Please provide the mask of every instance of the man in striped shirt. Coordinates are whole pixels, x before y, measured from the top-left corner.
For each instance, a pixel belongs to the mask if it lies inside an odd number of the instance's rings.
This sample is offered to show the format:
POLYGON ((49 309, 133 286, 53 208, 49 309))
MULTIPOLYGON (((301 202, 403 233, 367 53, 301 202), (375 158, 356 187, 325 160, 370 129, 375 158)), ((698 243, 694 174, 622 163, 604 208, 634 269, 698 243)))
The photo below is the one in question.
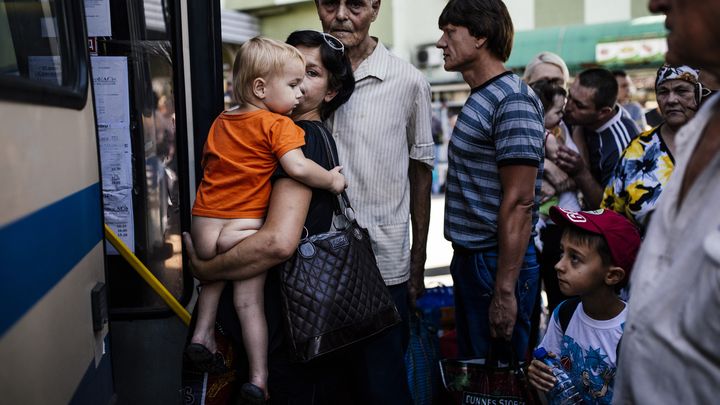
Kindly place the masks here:
POLYGON ((382 0, 314 0, 323 30, 339 40, 352 65, 356 84, 352 97, 326 121, 336 142, 341 165, 348 183, 347 193, 357 214, 358 223, 368 229, 380 270, 404 322, 355 346, 358 356, 349 362, 357 372, 347 376, 353 381, 359 403, 400 405, 411 403, 404 364, 404 354, 409 335, 408 323, 409 307, 424 290, 424 269, 429 221, 434 145, 431 130, 431 103, 430 86, 422 74, 410 64, 390 53, 378 39, 369 35, 369 28, 378 15, 382 0), (412 221, 412 240, 409 234, 412 221))
POLYGON ((561 145, 556 162, 560 168, 573 177, 578 187, 583 193, 586 208, 593 209, 599 208, 604 190, 612 175, 619 158, 623 151, 639 133, 636 124, 626 111, 616 103, 618 90, 617 81, 611 72, 605 69, 595 68, 582 71, 570 87, 568 100, 565 109, 566 122, 574 126, 573 135, 576 141, 587 146, 588 158, 587 162, 577 153, 561 145))
MULTIPOLYGON (((492 338, 499 338, 511 342, 517 355, 523 357, 528 347, 531 315, 538 287, 539 271, 531 234, 537 219, 538 198, 542 179, 544 120, 542 106, 532 90, 516 75, 503 67, 512 49, 513 27, 507 8, 501 0, 450 0, 438 20, 443 34, 436 44, 443 52, 446 70, 460 72, 472 91, 457 120, 449 145, 445 224, 445 237, 453 243, 454 254, 450 268, 454 283, 458 348, 460 356, 485 358, 492 338)), ((507 357, 506 353, 498 353, 498 357, 507 357)))

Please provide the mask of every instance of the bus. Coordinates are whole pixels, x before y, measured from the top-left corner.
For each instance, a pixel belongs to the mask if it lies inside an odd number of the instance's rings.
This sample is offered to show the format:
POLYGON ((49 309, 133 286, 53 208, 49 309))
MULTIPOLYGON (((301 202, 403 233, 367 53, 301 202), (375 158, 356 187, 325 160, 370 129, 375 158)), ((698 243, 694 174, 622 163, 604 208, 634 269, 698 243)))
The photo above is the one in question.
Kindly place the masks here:
POLYGON ((171 404, 183 401, 180 385, 182 354, 188 328, 104 239, 104 225, 108 225, 183 306, 191 307, 195 289, 181 243, 181 233, 189 229, 191 204, 195 191, 200 153, 213 118, 223 109, 222 46, 219 1, 155 0, 0 0, 0 277, 0 404, 171 404))

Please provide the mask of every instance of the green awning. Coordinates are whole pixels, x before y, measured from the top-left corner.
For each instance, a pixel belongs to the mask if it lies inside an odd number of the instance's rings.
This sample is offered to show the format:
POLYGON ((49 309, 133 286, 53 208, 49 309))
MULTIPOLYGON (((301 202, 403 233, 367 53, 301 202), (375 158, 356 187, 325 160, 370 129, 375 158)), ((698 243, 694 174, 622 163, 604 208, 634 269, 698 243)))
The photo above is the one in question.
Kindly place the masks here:
MULTIPOLYGON (((579 70, 585 66, 597 64, 596 57, 596 44, 602 43, 655 38, 663 38, 667 35, 664 26, 664 16, 650 16, 622 22, 544 28, 527 31, 520 31, 515 33, 514 46, 510 57, 506 64, 508 68, 522 70, 529 60, 542 51, 550 51, 558 54, 564 59, 571 71, 579 70)), ((655 57, 647 60, 636 60, 632 63, 658 65, 663 62, 655 57)))

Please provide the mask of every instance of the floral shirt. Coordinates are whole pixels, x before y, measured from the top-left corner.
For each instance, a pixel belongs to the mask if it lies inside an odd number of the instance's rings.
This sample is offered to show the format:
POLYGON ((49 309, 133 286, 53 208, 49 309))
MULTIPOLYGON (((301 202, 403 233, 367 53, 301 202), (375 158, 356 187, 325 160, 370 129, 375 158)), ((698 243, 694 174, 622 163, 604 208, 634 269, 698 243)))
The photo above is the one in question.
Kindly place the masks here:
POLYGON ((650 215, 656 204, 657 200, 670 177, 675 166, 674 159, 660 135, 660 126, 642 133, 628 145, 621 155, 612 177, 605 190, 601 207, 609 209, 624 215, 644 230, 650 215))

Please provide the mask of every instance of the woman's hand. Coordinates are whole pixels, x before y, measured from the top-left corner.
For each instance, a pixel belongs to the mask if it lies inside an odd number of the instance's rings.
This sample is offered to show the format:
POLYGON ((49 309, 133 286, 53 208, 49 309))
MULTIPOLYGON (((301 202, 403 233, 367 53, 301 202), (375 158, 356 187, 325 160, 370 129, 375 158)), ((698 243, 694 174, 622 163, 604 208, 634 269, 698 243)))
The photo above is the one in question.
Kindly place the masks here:
POLYGON ((261 229, 234 246, 226 252, 218 254, 209 260, 203 260, 198 257, 189 233, 182 236, 196 278, 207 281, 228 280, 244 280, 254 277, 283 262, 291 257, 298 245, 312 195, 310 188, 290 178, 282 178, 275 181, 272 189, 267 216, 261 229))
POLYGON ((185 248, 186 253, 191 265, 191 269, 195 278, 202 281, 207 273, 206 265, 208 261, 201 260, 198 256, 194 247, 192 239, 188 232, 183 232, 182 236, 185 248))
POLYGON ((552 373, 550 366, 536 359, 533 359, 529 366, 528 373, 529 381, 531 385, 540 391, 545 393, 552 389, 556 383, 556 379, 552 373))

